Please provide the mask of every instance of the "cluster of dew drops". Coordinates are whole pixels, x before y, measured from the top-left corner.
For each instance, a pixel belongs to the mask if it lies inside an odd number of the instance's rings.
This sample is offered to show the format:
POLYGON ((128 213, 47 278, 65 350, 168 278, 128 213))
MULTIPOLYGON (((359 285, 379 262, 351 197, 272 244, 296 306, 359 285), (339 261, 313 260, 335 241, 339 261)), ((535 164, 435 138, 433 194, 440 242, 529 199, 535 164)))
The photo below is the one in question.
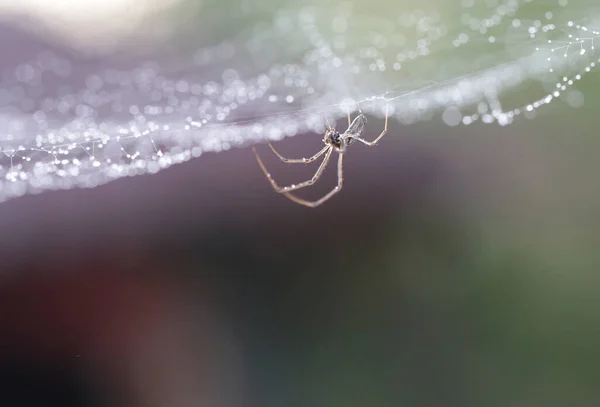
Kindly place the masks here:
MULTIPOLYGON (((256 57, 267 50, 258 39, 275 39, 292 35, 284 13, 269 27, 257 32, 245 42, 226 41, 197 51, 190 57, 195 68, 225 67, 217 79, 174 79, 162 74, 159 63, 149 62, 130 70, 106 69, 86 74, 81 86, 74 86, 80 68, 69 60, 47 51, 40 53, 34 60, 19 65, 11 72, 4 72, 0 82, 0 199, 51 188, 91 187, 119 177, 156 172, 173 164, 186 161, 207 151, 218 151, 248 141, 248 132, 256 138, 292 136, 300 132, 299 120, 304 120, 305 129, 318 129, 322 121, 320 112, 304 117, 300 115, 271 118, 244 126, 229 118, 246 105, 255 103, 262 107, 290 105, 323 92, 322 83, 313 73, 338 72, 331 68, 348 67, 350 75, 377 74, 388 70, 399 71, 409 62, 430 55, 434 46, 442 40, 449 41, 453 48, 463 47, 476 37, 494 43, 498 40, 491 32, 507 21, 514 27, 520 27, 521 21, 514 17, 521 4, 533 0, 508 0, 491 8, 492 14, 479 18, 465 10, 461 18, 462 32, 450 35, 439 14, 420 10, 400 14, 393 29, 372 32, 363 40, 367 43, 353 49, 353 26, 357 17, 347 3, 341 3, 330 22, 331 31, 326 36, 317 24, 318 13, 309 9, 296 13, 297 34, 302 33, 312 47, 305 53, 301 64, 276 64, 264 72, 246 78, 232 67, 242 51, 256 57), (389 61, 390 50, 395 50, 393 61, 389 61), (49 84, 58 83, 53 89, 49 84)), ((517 115, 531 113, 559 96, 581 78, 581 73, 571 78, 563 77, 551 94, 520 108, 504 112, 497 100, 479 103, 476 114, 463 116, 457 108, 447 107, 442 116, 447 125, 470 124, 479 120, 488 123, 510 124, 517 115)), ((549 43, 550 50, 539 48, 539 52, 562 53, 567 57, 574 49, 581 55, 594 50, 594 41, 600 34, 581 25, 569 23, 574 32, 565 43, 549 43)), ((535 20, 527 30, 531 38, 556 29, 552 21, 552 13, 546 13, 547 24, 535 20)), ((473 0, 462 0, 462 7, 467 10, 473 6, 473 0)), ((584 68, 588 73, 596 66, 598 59, 584 68)), ((572 104, 579 104, 576 92, 572 104)))
MULTIPOLYGON (((469 125, 477 121, 481 121, 485 123, 497 123, 504 126, 512 123, 517 116, 523 115, 527 118, 534 118, 536 110, 557 100, 561 97, 570 107, 581 107, 584 102, 584 96, 582 92, 573 88, 576 83, 581 80, 584 74, 592 71, 600 62, 600 58, 594 57, 595 48, 595 41, 600 39, 600 31, 591 29, 586 26, 570 21, 564 26, 558 26, 552 22, 553 12, 546 12, 544 16, 548 22, 545 24, 536 19, 527 29, 530 39, 535 40, 540 34, 547 35, 560 29, 564 31, 570 31, 566 36, 561 32, 558 40, 549 39, 545 40, 546 46, 539 46, 534 49, 538 53, 544 53, 548 73, 555 74, 555 63, 570 59, 575 60, 588 57, 587 62, 583 67, 578 69, 579 72, 571 76, 563 76, 555 83, 554 90, 540 98, 525 105, 507 111, 503 110, 498 99, 493 99, 487 102, 480 102, 477 107, 477 112, 470 115, 462 115, 457 108, 449 107, 444 111, 443 118, 446 124, 453 126, 460 124, 469 125)), ((512 27, 520 27, 523 23, 518 19, 512 19, 512 27)), ((489 42, 494 42, 491 36, 489 42)))

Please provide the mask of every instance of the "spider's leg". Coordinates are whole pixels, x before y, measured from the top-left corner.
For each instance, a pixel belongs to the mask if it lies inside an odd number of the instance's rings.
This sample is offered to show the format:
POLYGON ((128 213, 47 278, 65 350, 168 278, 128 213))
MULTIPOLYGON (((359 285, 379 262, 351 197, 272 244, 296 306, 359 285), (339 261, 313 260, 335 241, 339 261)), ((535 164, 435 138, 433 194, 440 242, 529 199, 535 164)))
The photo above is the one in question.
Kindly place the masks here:
POLYGON ((348 106, 347 110, 348 122, 348 127, 350 127, 351 123, 351 119, 350 110, 348 106))
POLYGON ((366 141, 359 137, 353 137, 354 139, 363 143, 369 146, 373 146, 376 145, 379 140, 386 134, 388 127, 388 109, 389 105, 386 104, 386 112, 384 128, 380 135, 374 140, 371 142, 366 141))
POLYGON ((330 158, 331 154, 333 150, 333 147, 327 145, 327 152, 322 162, 316 172, 310 180, 301 183, 288 186, 284 187, 280 187, 275 181, 267 170, 266 167, 257 153, 253 146, 253 150, 256 156, 257 161, 262 170, 276 192, 280 193, 284 193, 295 190, 314 184, 318 180, 326 166, 330 158))
POLYGON ((343 185, 343 157, 344 153, 340 151, 338 161, 338 182, 337 186, 323 197, 315 201, 310 201, 297 197, 289 192, 285 192, 284 195, 293 201, 301 205, 309 207, 314 208, 322 204, 333 196, 341 190, 343 185))
POLYGON ((326 146, 321 150, 310 158, 292 159, 286 158, 276 151, 276 149, 270 144, 272 143, 268 143, 268 144, 271 149, 277 156, 280 160, 286 163, 309 163, 316 160, 319 157, 330 147, 326 146))

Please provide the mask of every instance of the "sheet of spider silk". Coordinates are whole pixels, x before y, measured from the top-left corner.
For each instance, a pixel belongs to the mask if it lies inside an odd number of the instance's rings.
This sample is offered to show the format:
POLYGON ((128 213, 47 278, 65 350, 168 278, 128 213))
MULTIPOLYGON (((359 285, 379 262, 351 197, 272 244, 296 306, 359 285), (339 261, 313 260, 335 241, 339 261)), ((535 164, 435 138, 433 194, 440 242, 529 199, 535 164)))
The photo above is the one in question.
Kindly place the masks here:
POLYGON ((134 33, 127 40, 110 42, 112 48, 91 39, 87 44, 64 41, 49 28, 43 29, 45 42, 31 30, 24 34, 14 27, 27 27, 27 21, 20 19, 3 34, 0 91, 0 201, 29 193, 77 187, 94 187, 125 176, 154 173, 208 152, 217 152, 267 139, 276 139, 323 130, 323 117, 340 118, 358 105, 366 113, 381 117, 387 104, 393 120, 404 125, 441 116, 449 126, 473 122, 512 124, 514 117, 559 99, 552 95, 564 75, 588 74, 589 64, 596 56, 589 40, 564 47, 567 56, 559 58, 541 45, 567 43, 593 28, 597 11, 590 1, 571 2, 566 6, 525 1, 451 3, 442 1, 365 2, 186 1, 172 2, 168 12, 155 14, 133 23, 134 33), (146 24, 162 28, 148 32, 146 24))

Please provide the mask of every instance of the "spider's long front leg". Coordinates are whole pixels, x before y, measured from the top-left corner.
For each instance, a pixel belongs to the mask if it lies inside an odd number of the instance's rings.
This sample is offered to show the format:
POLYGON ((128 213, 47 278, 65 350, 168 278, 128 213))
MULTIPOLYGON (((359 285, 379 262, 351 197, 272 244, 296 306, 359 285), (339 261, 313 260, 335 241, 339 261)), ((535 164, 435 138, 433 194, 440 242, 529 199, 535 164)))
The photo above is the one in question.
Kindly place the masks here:
POLYGON ((336 187, 327 194, 321 198, 315 201, 310 201, 297 197, 287 191, 284 195, 293 201, 301 205, 309 207, 314 208, 322 204, 333 196, 341 190, 343 185, 343 157, 344 153, 340 151, 338 161, 338 183, 336 187))
POLYGON ((310 158, 292 159, 286 158, 279 154, 276 150, 271 144, 272 143, 268 143, 268 144, 271 149, 277 156, 280 160, 286 163, 309 163, 316 160, 319 157, 330 147, 326 146, 321 150, 310 158))
POLYGON ((255 148, 253 146, 253 152, 255 153, 257 161, 262 170, 276 192, 280 193, 284 193, 299 189, 314 184, 318 180, 326 166, 330 158, 331 154, 334 148, 328 145, 323 151, 327 151, 325 157, 316 172, 310 180, 298 184, 294 184, 285 187, 281 187, 277 184, 268 171, 266 167, 257 153, 255 148))
POLYGON ((374 140, 371 142, 369 142, 359 137, 353 137, 354 139, 363 143, 369 146, 373 146, 376 145, 379 140, 387 133, 388 125, 388 105, 386 105, 386 111, 384 128, 380 135, 374 140))

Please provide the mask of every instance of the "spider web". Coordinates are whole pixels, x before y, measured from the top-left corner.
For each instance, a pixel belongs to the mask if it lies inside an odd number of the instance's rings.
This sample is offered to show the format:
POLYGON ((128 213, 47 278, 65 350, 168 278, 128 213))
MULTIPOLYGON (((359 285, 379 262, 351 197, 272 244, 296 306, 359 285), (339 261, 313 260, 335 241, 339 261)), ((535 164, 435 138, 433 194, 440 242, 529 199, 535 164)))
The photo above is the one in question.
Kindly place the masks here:
POLYGON ((30 59, 0 66, 0 201, 30 193, 77 187, 94 187, 122 177, 156 172, 208 152, 219 152, 269 139, 275 140, 304 133, 324 131, 324 118, 337 119, 357 109, 382 118, 387 105, 392 120, 406 125, 439 117, 449 126, 479 123, 506 125, 518 122, 519 116, 534 117, 538 109, 560 99, 575 107, 583 104, 583 94, 575 88, 577 81, 593 71, 599 61, 595 46, 600 34, 600 12, 582 1, 577 5, 561 0, 552 5, 536 0, 463 1, 458 5, 439 1, 367 2, 319 2, 305 4, 257 2, 250 7, 244 2, 225 3, 214 0, 200 10, 196 49, 156 54, 155 58, 128 66, 122 61, 106 61, 100 66, 50 50, 42 50, 30 59))

